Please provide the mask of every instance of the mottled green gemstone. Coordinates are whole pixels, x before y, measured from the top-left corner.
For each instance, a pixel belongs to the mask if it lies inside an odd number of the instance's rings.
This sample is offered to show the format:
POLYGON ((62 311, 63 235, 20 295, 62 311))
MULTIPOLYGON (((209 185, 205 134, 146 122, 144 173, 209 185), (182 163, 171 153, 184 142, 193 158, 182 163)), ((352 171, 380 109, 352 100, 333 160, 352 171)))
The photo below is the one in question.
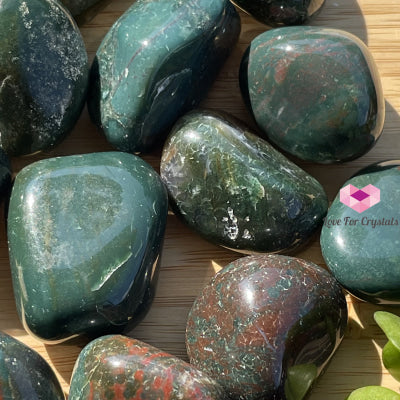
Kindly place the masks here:
POLYGON ((260 35, 253 40, 243 58, 240 73, 240 83, 243 96, 259 127, 270 140, 284 150, 302 159, 323 163, 342 162, 360 157, 371 149, 381 134, 384 122, 385 106, 379 75, 369 50, 358 38, 346 32, 334 29, 311 27, 287 27, 268 31, 260 35))
POLYGON ((68 9, 74 17, 80 14, 87 9, 95 4, 101 0, 61 0, 61 1, 68 9))
POLYGON ((206 94, 236 42, 240 31, 240 19, 233 5, 227 0, 137 0, 111 28, 98 49, 91 71, 88 106, 93 121, 102 128, 109 142, 121 151, 136 152, 146 151, 165 140, 164 134, 179 117, 197 104, 206 94))
POLYGON ((297 25, 307 23, 314 16, 318 13, 325 2, 325 0, 245 0, 233 0, 234 3, 243 10, 251 15, 260 22, 273 26, 280 25, 297 25))
POLYGON ((22 343, 5 334, 0 331, 0 399, 5 400, 26 400, 30 399, 45 400, 64 400, 64 395, 60 385, 53 371, 46 361, 37 353, 22 343))
POLYGON ((138 340, 118 335, 100 337, 88 344, 82 351, 75 365, 70 388, 69 400, 115 399, 135 399, 158 400, 162 399, 175 400, 221 400, 226 399, 224 392, 219 384, 191 365, 165 352, 138 340))
POLYGON ((153 298, 167 215, 167 198, 166 191, 159 177, 150 166, 139 158, 125 153, 110 152, 53 158, 37 162, 26 167, 17 175, 11 196, 8 218, 8 234, 10 257, 14 289, 18 313, 26 330, 40 339, 47 341, 59 340, 83 333, 97 336, 121 330, 129 323, 135 325, 148 309, 153 298))
POLYGON ((282 252, 294 249, 306 241, 316 231, 327 211, 328 203, 326 195, 321 185, 313 178, 274 149, 266 142, 249 131, 247 127, 226 115, 204 110, 191 112, 180 119, 173 129, 164 147, 160 168, 162 178, 168 189, 174 210, 189 226, 212 242, 241 252, 282 252))
POLYGON ((15 155, 27 154, 50 148, 59 142, 75 125, 85 102, 88 77, 87 55, 80 32, 68 13, 56 0, 2 0, 0 6, 0 145, 8 154, 15 155))
POLYGON ((332 357, 344 334, 347 322, 347 307, 345 298, 340 286, 327 271, 309 262, 292 257, 273 255, 257 255, 236 260, 225 267, 206 285, 194 303, 188 317, 186 332, 186 344, 191 364, 200 369, 219 382, 232 400, 257 400, 261 399, 300 400, 307 394, 311 386, 332 357))
MULTIPOLYGON (((375 303, 400 304, 400 289, 399 285, 400 277, 400 239, 399 235, 400 219, 400 160, 379 163, 368 167, 362 170, 344 184, 342 190, 350 184, 361 190, 372 184, 380 190, 380 201, 366 210, 359 212, 342 203, 340 192, 336 197, 331 206, 327 215, 321 235, 321 248, 326 263, 339 282, 351 293, 361 299, 375 303)), ((364 202, 370 202, 367 196, 364 202)))

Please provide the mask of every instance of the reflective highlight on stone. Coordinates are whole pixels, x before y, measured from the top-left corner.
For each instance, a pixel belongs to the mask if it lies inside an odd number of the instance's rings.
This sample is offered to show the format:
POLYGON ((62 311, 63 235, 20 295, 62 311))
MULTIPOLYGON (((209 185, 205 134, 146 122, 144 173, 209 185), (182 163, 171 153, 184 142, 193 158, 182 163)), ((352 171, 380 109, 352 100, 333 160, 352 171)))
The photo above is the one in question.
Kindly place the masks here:
POLYGON ((137 0, 112 27, 104 39, 97 52, 91 71, 91 82, 88 105, 92 119, 104 132, 109 142, 121 151, 138 152, 150 150, 154 146, 163 142, 165 133, 180 116, 200 102, 205 96, 221 67, 237 41, 240 30, 240 19, 233 5, 227 0, 137 0))
POLYGON ((326 0, 241 0, 235 0, 234 3, 243 10, 251 15, 256 19, 261 22, 271 26, 284 25, 297 25, 306 23, 319 12, 325 1, 326 0))
POLYGON ((154 293, 167 215, 167 195, 160 178, 147 163, 135 156, 124 153, 108 152, 55 158, 40 161, 26 167, 17 175, 11 196, 8 219, 8 236, 13 283, 18 313, 26 330, 40 339, 47 341, 61 340, 82 333, 98 336, 102 334, 122 331, 128 323, 132 326, 137 323, 150 306, 154 293))
POLYGON ((336 350, 343 336, 347 321, 347 308, 345 298, 339 285, 327 271, 313 264, 300 259, 274 255, 260 255, 243 258, 232 262, 219 272, 203 290, 195 302, 189 314, 186 333, 187 348, 191 363, 218 381, 225 389, 230 399, 264 399, 301 400, 336 350))
POLYGON ((375 303, 390 304, 400 304, 400 289, 398 283, 400 279, 400 240, 399 236, 400 216, 400 160, 391 160, 372 165, 364 169, 345 183, 344 187, 351 185, 357 188, 364 188, 372 185, 380 190, 380 201, 371 207, 363 209, 361 213, 340 201, 340 194, 337 195, 328 212, 321 234, 321 248, 326 263, 339 282, 351 293, 358 298, 375 303))
POLYGON ((46 361, 37 353, 22 343, 9 336, 4 333, 0 332, 0 399, 5 400, 25 400, 29 399, 52 400, 64 400, 64 395, 60 385, 54 373, 46 361))
POLYGON ((80 115, 85 101, 88 77, 87 53, 80 32, 68 13, 56 0, 2 0, 0 5, 0 146, 9 155, 19 155, 32 153, 53 147, 71 131, 80 115))
POLYGON ((271 141, 284 150, 302 159, 322 163, 330 163, 348 161, 361 156, 372 148, 381 134, 384 121, 385 107, 379 74, 368 48, 356 37, 346 32, 334 29, 311 27, 287 27, 268 31, 260 35, 253 40, 242 60, 240 75, 240 83, 243 96, 259 127, 271 141))
POLYGON ((83 349, 75 365, 70 388, 69 400, 114 399, 139 399, 156 400, 160 399, 177 400, 221 400, 226 398, 222 389, 219 384, 189 364, 175 357, 141 341, 122 336, 106 336, 95 340, 83 349))
POLYGON ((250 132, 246 126, 224 114, 204 110, 191 112, 180 119, 174 127, 164 147, 160 169, 162 178, 168 189, 174 210, 193 229, 212 242, 241 252, 280 252, 292 250, 307 241, 320 225, 328 207, 328 203, 324 190, 317 181, 270 146, 267 142, 250 132))

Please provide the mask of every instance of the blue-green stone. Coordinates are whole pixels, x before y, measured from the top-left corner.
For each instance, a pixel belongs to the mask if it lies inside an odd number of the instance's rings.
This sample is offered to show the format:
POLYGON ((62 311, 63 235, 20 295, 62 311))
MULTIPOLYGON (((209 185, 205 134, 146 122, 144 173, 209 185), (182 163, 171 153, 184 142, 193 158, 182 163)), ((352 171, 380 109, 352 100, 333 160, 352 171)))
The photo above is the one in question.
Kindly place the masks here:
POLYGON ((346 32, 333 29, 313 27, 286 27, 267 31, 254 39, 243 57, 240 72, 240 83, 243 96, 259 127, 269 140, 287 152, 302 159, 322 163, 330 163, 348 161, 361 156, 372 148, 380 136, 383 128, 385 109, 384 99, 379 76, 376 66, 368 49, 361 40, 346 32))
POLYGON ((360 213, 351 208, 340 201, 340 194, 337 195, 330 208, 321 233, 321 248, 326 263, 339 282, 351 293, 358 298, 375 303, 390 304, 400 304, 400 239, 399 235, 400 217, 400 160, 394 160, 375 164, 364 169, 345 183, 343 188, 350 184, 361 190, 371 184, 380 190, 380 201, 371 207, 360 213))
POLYGON ((81 113, 85 101, 88 78, 87 54, 81 35, 70 15, 58 1, 48 0, 2 0, 0 6, 0 146, 7 153, 13 155, 27 154, 51 148, 64 138, 72 129, 81 113))
POLYGON ((191 364, 203 371, 222 385, 231 400, 302 400, 337 348, 344 335, 347 322, 347 304, 341 288, 332 275, 315 264, 296 258, 274 255, 258 255, 238 259, 221 270, 200 293, 189 314, 186 331, 186 344, 191 364))
POLYGON ((167 214, 167 198, 166 191, 159 177, 150 166, 139 158, 125 153, 109 152, 54 158, 40 161, 26 167, 17 175, 11 195, 8 218, 8 235, 13 284, 18 313, 25 328, 28 332, 42 340, 49 341, 64 339, 82 333, 98 336, 105 333, 121 331, 129 322, 131 326, 137 323, 149 307, 154 294, 167 214))
POLYGON ((308 240, 321 224, 327 210, 328 202, 324 189, 315 179, 291 162, 266 142, 251 132, 247 127, 225 114, 202 110, 189 113, 180 119, 174 127, 164 147, 160 169, 162 178, 168 189, 174 211, 193 229, 212 242, 242 252, 281 252, 293 250, 308 240))
POLYGON ((297 25, 306 23, 319 12, 326 0, 243 0, 234 0, 233 2, 239 7, 259 21, 270 26, 285 25, 297 25))
POLYGON ((0 400, 26 400, 30 399, 45 400, 64 400, 64 395, 60 385, 55 375, 48 363, 37 353, 22 343, 4 333, 0 332, 0 400))
POLYGON ((240 31, 240 19, 233 5, 227 0, 137 0, 111 28, 98 49, 91 71, 90 86, 88 105, 92 119, 104 132, 109 142, 121 151, 140 152, 149 150, 154 146, 163 142, 165 133, 179 116, 195 106, 206 94, 236 42, 240 31))

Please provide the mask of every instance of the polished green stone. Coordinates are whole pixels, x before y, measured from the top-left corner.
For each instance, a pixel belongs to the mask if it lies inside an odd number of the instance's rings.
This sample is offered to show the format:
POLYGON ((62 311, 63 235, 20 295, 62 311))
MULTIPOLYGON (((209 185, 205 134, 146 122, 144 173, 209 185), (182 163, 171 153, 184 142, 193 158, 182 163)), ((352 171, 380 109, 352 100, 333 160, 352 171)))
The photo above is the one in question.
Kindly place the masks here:
POLYGON ((239 7, 259 21, 268 25, 274 26, 281 25, 297 25, 306 23, 319 12, 325 1, 326 0, 242 0, 234 0, 233 2, 239 7))
POLYGON ((80 14, 87 9, 95 4, 101 0, 61 0, 61 1, 68 9, 74 17, 80 14))
POLYGON ((340 194, 337 195, 330 208, 321 233, 321 249, 327 265, 338 280, 350 293, 364 300, 376 303, 400 304, 400 239, 399 235, 400 219, 400 160, 379 163, 362 170, 343 185, 343 188, 350 184, 361 190, 371 184, 380 190, 380 202, 360 213, 341 202, 340 194))
POLYGON ((138 322, 149 307, 154 294, 167 212, 167 198, 166 191, 159 177, 150 166, 139 158, 125 153, 110 152, 53 158, 37 162, 26 167, 17 175, 11 196, 8 218, 8 237, 13 283, 18 313, 27 331, 42 340, 50 341, 68 338, 76 334, 85 333, 96 336, 121 330, 130 322, 131 326, 138 322))
POLYGON ((342 162, 360 157, 371 149, 382 132, 385 110, 384 100, 378 72, 369 50, 358 38, 346 32, 333 29, 312 27, 287 27, 268 31, 260 35, 253 40, 242 60, 240 75, 240 82, 243 96, 259 127, 270 140, 282 149, 302 159, 323 163, 342 162))
POLYGON ((50 148, 59 142, 75 125, 85 102, 88 77, 87 55, 80 32, 68 13, 56 0, 2 0, 0 6, 0 145, 8 154, 15 155, 27 154, 50 148))
POLYGON ((140 152, 149 150, 154 146, 162 144, 164 135, 178 117, 196 105, 206 94, 236 42, 240 31, 240 19, 233 5, 227 0, 137 0, 111 28, 105 37, 97 52, 91 71, 88 105, 92 119, 104 132, 109 142, 121 151, 140 152))
POLYGON ((26 400, 30 399, 45 400, 64 400, 64 394, 55 374, 45 360, 37 353, 22 343, 4 333, 0 332, 0 400, 26 400))
POLYGON ((302 400, 333 355, 344 335, 347 322, 347 307, 345 297, 340 286, 331 274, 315 264, 296 258, 274 255, 257 255, 236 260, 225 267, 205 286, 194 303, 188 317, 186 332, 186 343, 191 364, 202 370, 222 385, 231 400, 258 400, 262 399, 302 400))
POLYGON ((143 342, 120 335, 109 335, 97 339, 88 344, 81 352, 75 366, 70 386, 69 400, 98 399, 111 399, 120 400, 129 399, 158 400, 162 399, 175 400, 221 400, 226 399, 224 392, 219 384, 191 365, 165 352, 143 342))
POLYGON ((162 178, 168 189, 174 210, 190 227, 212 242, 242 252, 280 252, 292 250, 305 243, 321 224, 328 207, 327 197, 321 185, 313 178, 274 149, 266 142, 249 131, 247 127, 228 116, 210 111, 193 111, 183 117, 178 121, 164 147, 160 169, 162 178))

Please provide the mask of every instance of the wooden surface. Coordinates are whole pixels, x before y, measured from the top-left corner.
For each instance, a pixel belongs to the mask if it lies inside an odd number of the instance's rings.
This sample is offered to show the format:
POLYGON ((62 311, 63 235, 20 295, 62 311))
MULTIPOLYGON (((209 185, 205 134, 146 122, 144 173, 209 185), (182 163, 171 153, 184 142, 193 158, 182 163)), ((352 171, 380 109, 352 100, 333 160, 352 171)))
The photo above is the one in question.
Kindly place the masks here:
MULTIPOLYGON (((376 147, 365 156, 350 163, 332 166, 321 166, 304 163, 300 165, 314 176, 323 184, 331 201, 344 181, 364 165, 383 160, 400 158, 399 118, 400 106, 400 0, 326 0, 326 7, 312 24, 344 29, 360 37, 369 47, 376 61, 382 79, 387 111, 384 132, 376 147)), ((152 308, 145 320, 130 334, 180 357, 186 358, 184 335, 186 316, 197 294, 217 270, 240 255, 209 244, 192 233, 170 213, 168 220, 166 237, 157 295, 152 308)), ((358 387, 372 384, 381 385, 400 391, 400 384, 392 378, 381 364, 380 355, 385 339, 379 328, 373 322, 373 312, 381 308, 348 297, 350 315, 349 326, 345 339, 324 374, 316 384, 310 396, 310 400, 343 400, 349 392, 358 387)), ((0 329, 22 341, 39 352, 53 366, 67 394, 73 365, 86 340, 82 338, 56 345, 44 345, 27 335, 23 329, 16 314, 10 274, 4 222, 2 217, 0 232, 0 329)), ((242 103, 238 82, 238 66, 242 55, 249 42, 267 28, 242 13, 242 32, 239 43, 224 68, 203 106, 228 111, 254 126, 242 103)), ((92 125, 85 110, 72 134, 52 152, 43 155, 12 159, 14 173, 18 172, 23 166, 43 157, 100 151, 111 149, 103 137, 92 125)), ((102 38, 115 20, 129 7, 133 0, 114 0, 109 2, 88 22, 81 24, 81 29, 91 61, 102 38)), ((309 246, 295 255, 323 266, 317 235, 309 246)), ((160 150, 143 157, 158 170, 160 150)))

